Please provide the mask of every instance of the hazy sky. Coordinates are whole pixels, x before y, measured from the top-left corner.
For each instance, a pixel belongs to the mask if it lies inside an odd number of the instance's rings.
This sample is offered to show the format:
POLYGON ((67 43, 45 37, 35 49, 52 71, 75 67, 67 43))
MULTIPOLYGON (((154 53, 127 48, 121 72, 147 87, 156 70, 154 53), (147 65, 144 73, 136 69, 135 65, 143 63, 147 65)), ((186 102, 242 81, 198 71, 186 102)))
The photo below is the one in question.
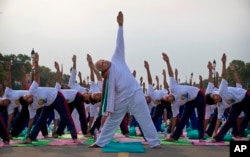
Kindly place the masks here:
POLYGON ((183 82, 190 77, 192 71, 194 74, 194 79, 197 83, 199 75, 207 79, 207 63, 215 59, 217 63, 216 69, 220 74, 221 70, 221 57, 224 52, 227 53, 228 63, 235 59, 250 62, 250 0, 135 0, 24 0, 0 0, 0 53, 5 54, 18 54, 20 53, 30 55, 32 48, 40 54, 40 65, 44 65, 50 68, 54 71, 54 61, 57 61, 64 66, 64 72, 69 74, 69 70, 72 65, 72 54, 77 54, 77 69, 82 72, 83 76, 89 75, 89 69, 86 62, 86 54, 90 53, 94 61, 101 58, 110 59, 115 47, 118 25, 115 19, 119 10, 123 11, 124 15, 124 30, 126 61, 132 71, 137 70, 137 80, 141 75, 146 82, 145 70, 143 61, 148 60, 153 78, 158 75, 162 83, 162 70, 167 67, 160 53, 165 52, 169 55, 172 67, 178 69, 180 81, 183 82))

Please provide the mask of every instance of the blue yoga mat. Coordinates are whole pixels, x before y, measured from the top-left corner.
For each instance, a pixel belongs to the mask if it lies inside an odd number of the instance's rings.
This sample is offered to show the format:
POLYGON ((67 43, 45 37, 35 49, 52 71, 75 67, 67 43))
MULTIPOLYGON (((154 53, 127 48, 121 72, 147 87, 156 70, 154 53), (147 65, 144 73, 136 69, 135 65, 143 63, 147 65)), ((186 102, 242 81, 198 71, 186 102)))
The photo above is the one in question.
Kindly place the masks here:
POLYGON ((144 153, 146 152, 145 149, 141 143, 142 142, 123 142, 125 143, 119 142, 112 142, 110 143, 104 147, 102 148, 102 152, 105 153, 117 153, 121 152, 136 153, 144 153))

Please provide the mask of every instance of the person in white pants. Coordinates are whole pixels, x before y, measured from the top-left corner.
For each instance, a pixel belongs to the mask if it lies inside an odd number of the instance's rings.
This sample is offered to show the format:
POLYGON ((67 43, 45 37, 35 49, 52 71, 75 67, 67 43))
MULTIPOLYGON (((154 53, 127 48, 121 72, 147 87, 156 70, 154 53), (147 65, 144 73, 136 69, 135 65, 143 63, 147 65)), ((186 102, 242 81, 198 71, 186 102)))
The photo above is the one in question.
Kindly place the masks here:
POLYGON ((111 61, 100 59, 95 64, 95 68, 102 73, 102 77, 104 78, 102 96, 101 110, 103 115, 107 115, 107 118, 104 124, 101 132, 97 139, 89 148, 98 148, 103 147, 109 143, 112 139, 124 116, 127 112, 131 112, 135 117, 141 128, 145 137, 151 148, 161 148, 160 143, 156 129, 152 121, 146 100, 143 92, 139 84, 132 74, 125 61, 124 41, 123 34, 123 13, 119 12, 117 17, 117 21, 119 26, 116 43, 116 48, 111 60, 111 61))

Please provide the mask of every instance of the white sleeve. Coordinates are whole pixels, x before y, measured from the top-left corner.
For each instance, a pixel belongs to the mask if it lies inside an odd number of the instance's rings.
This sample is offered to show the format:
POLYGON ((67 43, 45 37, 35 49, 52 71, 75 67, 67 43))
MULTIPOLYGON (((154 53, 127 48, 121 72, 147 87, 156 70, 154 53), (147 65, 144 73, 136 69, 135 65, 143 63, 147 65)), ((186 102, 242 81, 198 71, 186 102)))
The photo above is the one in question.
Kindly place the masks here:
POLYGON ((30 118, 31 119, 33 119, 35 117, 36 113, 36 109, 34 109, 30 107, 28 107, 30 118))
POLYGON ((177 117, 177 116, 179 113, 179 106, 177 105, 171 104, 172 114, 173 112, 173 117, 177 117))
POLYGON ((206 105, 205 119, 209 119, 212 113, 211 114, 211 109, 209 105, 206 105))
POLYGON ((55 87, 58 91, 59 89, 60 91, 61 87, 60 83, 56 82, 55 87))
POLYGON ((8 105, 7 110, 8 115, 12 114, 13 112, 14 114, 15 105, 11 103, 11 104, 8 105))
POLYGON ((239 88, 243 88, 241 84, 240 83, 236 83, 236 87, 239 88))
POLYGON ((98 86, 95 82, 91 81, 90 86, 90 91, 93 92, 99 92, 100 90, 98 86))
POLYGON ((71 72, 70 78, 68 84, 71 89, 73 85, 74 86, 76 79, 77 72, 76 69, 72 69, 71 72))
POLYGON ((54 119, 58 119, 56 120, 60 119, 60 117, 59 113, 55 110, 54 111, 54 119))
POLYGON ((108 88, 107 103, 107 107, 106 112, 110 112, 112 113, 114 112, 114 108, 115 92, 115 72, 113 67, 111 64, 110 71, 108 78, 108 87, 105 88, 108 88))
POLYGON ((102 91, 103 83, 103 81, 99 81, 98 80, 97 85, 99 89, 99 91, 102 91))
POLYGON ((152 85, 148 85, 148 95, 154 100, 161 100, 163 96, 168 94, 167 90, 154 90, 152 85))
POLYGON ((90 117, 98 117, 98 106, 96 105, 90 105, 90 112, 89 110, 90 114, 90 117))
POLYGON ((222 117, 225 111, 225 107, 219 106, 218 107, 218 113, 217 117, 218 119, 222 119, 222 117))
POLYGON ((213 93, 214 89, 214 84, 210 82, 209 81, 206 89, 205 94, 213 93))
POLYGON ((245 117, 245 114, 243 110, 238 117, 241 118, 245 117))

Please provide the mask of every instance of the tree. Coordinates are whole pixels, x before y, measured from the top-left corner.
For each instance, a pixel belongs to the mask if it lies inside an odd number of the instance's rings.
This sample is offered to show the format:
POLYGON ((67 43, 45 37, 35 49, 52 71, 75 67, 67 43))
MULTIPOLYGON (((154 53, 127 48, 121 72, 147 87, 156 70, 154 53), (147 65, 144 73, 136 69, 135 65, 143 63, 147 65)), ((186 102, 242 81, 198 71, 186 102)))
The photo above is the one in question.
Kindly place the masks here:
MULTIPOLYGON (((243 61, 237 60, 233 60, 232 62, 235 66, 239 77, 241 81, 242 86, 243 86, 245 89, 248 81, 249 83, 250 79, 250 63, 246 63, 246 65, 243 61)), ((235 84, 233 74, 229 67, 227 69, 227 79, 230 86, 235 86, 235 84)))

